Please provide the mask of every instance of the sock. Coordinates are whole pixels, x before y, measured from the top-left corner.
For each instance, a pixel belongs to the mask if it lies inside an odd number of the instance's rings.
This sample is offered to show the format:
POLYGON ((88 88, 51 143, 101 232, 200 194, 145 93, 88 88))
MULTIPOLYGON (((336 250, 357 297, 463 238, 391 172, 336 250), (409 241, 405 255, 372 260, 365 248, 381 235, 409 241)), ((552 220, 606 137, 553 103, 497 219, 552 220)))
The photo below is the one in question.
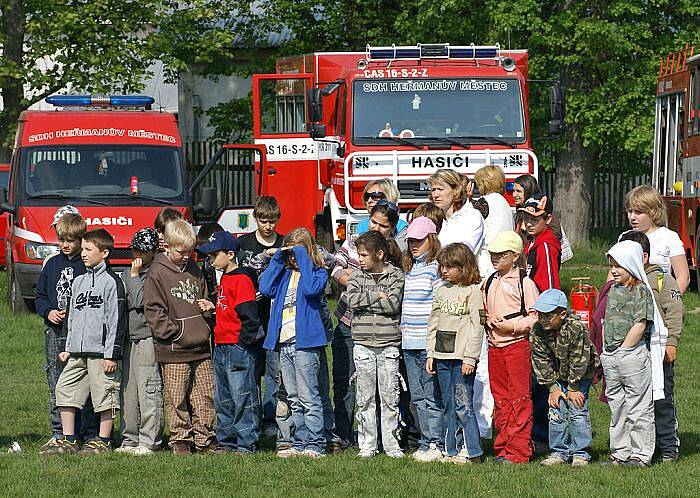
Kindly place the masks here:
POLYGON ((76 436, 74 435, 64 435, 64 439, 69 442, 71 443, 75 443, 76 441, 76 436))
POLYGON ((111 438, 109 437, 105 437, 99 436, 99 439, 104 443, 108 445, 110 444, 111 440, 111 438))

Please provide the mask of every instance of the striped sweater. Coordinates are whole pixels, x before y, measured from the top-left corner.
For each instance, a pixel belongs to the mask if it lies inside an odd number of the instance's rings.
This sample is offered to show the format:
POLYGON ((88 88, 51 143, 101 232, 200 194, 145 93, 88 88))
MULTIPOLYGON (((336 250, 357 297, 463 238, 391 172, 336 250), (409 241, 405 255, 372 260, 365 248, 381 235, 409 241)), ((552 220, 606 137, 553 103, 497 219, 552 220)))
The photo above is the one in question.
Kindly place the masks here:
POLYGON ((427 254, 424 255, 414 261, 413 268, 405 274, 405 282, 401 316, 400 329, 402 336, 402 348, 412 350, 426 350, 428 321, 435 291, 443 282, 438 275, 438 261, 425 262, 427 254))
POLYGON ((354 343, 369 347, 376 347, 401 346, 401 334, 399 330, 399 323, 404 282, 404 275, 402 270, 388 263, 385 269, 381 274, 373 274, 360 270, 354 271, 348 281, 347 293, 348 304, 352 310, 352 336, 354 343), (382 297, 382 293, 387 297, 382 297))

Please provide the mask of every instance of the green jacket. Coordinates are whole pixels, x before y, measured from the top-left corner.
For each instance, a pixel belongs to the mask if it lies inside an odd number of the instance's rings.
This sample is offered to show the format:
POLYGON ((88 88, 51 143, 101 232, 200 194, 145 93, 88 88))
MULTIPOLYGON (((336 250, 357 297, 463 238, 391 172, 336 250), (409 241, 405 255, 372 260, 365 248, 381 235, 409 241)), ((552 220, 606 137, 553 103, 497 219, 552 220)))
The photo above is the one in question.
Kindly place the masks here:
POLYGON ((556 333, 544 330, 538 321, 534 324, 530 334, 531 354, 532 365, 539 384, 547 386, 550 392, 556 391, 561 384, 573 391, 578 391, 582 379, 592 379, 595 371, 599 364, 599 360, 595 348, 590 341, 588 328, 576 317, 568 317, 556 333))
POLYGON ((348 305, 352 311, 352 324, 351 329, 353 341, 364 346, 373 347, 401 346, 401 334, 399 326, 404 284, 404 274, 402 270, 388 263, 386 270, 382 274, 374 275, 359 269, 354 271, 348 279, 347 291, 347 299, 348 305), (384 293, 387 297, 381 297, 380 292, 384 293))

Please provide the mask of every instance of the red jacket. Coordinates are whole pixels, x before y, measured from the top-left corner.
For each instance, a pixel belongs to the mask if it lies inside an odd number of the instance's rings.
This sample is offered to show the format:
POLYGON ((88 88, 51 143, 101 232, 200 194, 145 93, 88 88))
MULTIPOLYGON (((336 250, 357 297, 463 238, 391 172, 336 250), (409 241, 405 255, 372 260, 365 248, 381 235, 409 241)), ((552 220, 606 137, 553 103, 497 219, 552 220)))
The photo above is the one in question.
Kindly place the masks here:
POLYGON ((528 275, 535 283, 540 293, 551 288, 560 289, 559 269, 560 267, 561 245, 560 241, 548 226, 543 232, 528 244, 526 246, 524 252, 526 259, 528 275))
POLYGON ((255 286, 257 280, 253 272, 245 268, 238 268, 231 272, 223 275, 217 290, 216 317, 216 324, 214 330, 214 338, 215 344, 241 344, 249 346, 254 344, 260 327, 260 323, 255 286))

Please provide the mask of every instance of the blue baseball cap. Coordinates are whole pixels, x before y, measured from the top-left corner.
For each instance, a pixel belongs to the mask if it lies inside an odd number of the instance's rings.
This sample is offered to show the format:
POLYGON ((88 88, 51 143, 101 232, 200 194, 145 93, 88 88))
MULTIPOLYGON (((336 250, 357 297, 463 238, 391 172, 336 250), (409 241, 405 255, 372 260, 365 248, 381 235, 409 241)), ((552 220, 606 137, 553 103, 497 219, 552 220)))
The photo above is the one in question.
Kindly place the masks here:
POLYGON ((209 238, 208 242, 196 248, 198 251, 205 254, 210 254, 215 253, 218 251, 232 251, 237 254, 241 246, 239 240, 231 233, 224 231, 214 232, 209 238))
POLYGON ((533 307, 534 310, 544 313, 548 313, 553 311, 558 308, 562 308, 567 309, 568 305, 568 301, 566 295, 561 290, 555 289, 549 289, 541 293, 533 307))

